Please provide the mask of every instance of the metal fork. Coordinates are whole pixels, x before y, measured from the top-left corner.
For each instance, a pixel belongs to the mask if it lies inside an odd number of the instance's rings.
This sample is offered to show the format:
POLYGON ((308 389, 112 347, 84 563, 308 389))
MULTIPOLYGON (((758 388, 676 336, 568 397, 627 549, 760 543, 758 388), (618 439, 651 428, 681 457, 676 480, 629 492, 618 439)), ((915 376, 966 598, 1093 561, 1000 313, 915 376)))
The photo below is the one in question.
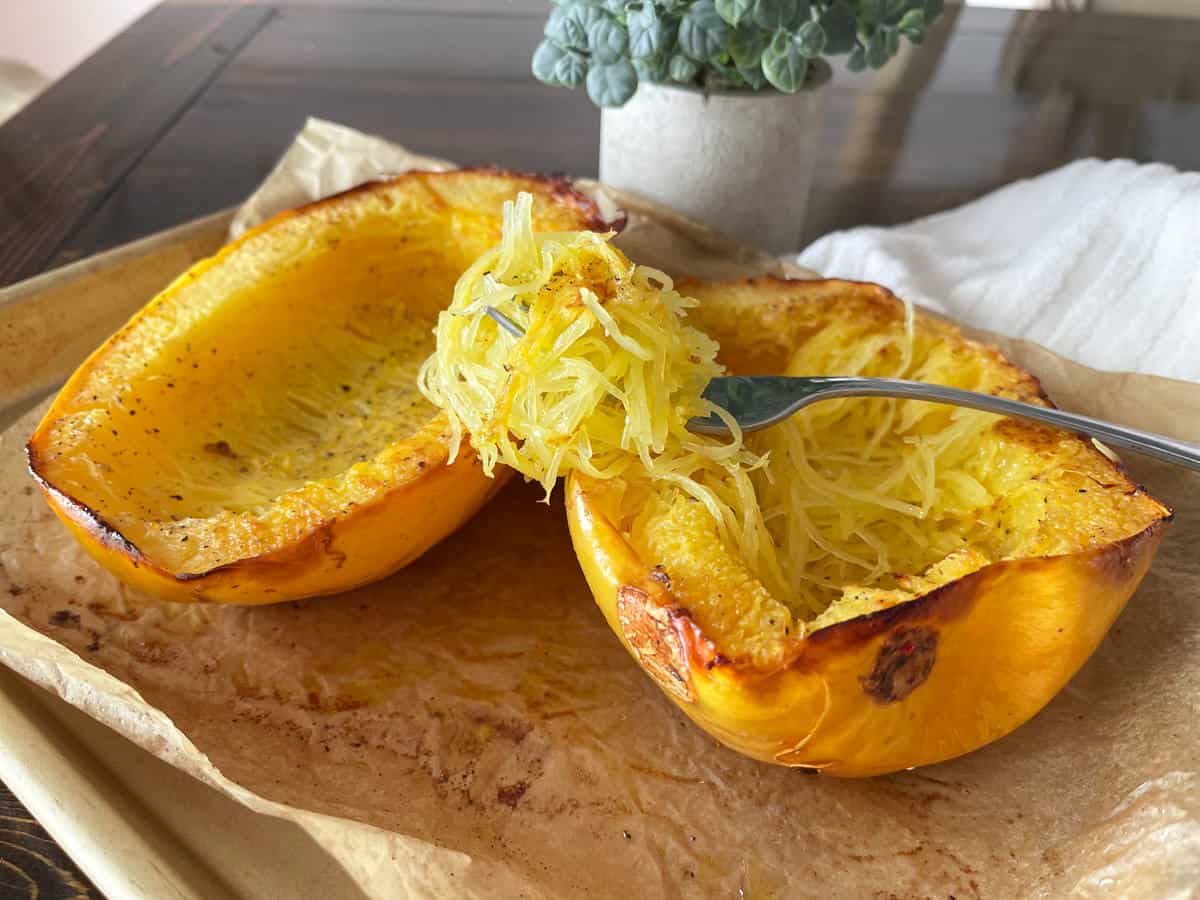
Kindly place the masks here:
MULTIPOLYGON (((808 405, 823 400, 853 397, 888 397, 918 400, 959 406, 1035 421, 1097 439, 1108 445, 1130 450, 1200 472, 1200 448, 1159 435, 1077 414, 980 393, 933 384, 897 379, 848 376, 724 376, 711 380, 704 391, 704 398, 729 412, 744 432, 753 432, 781 422, 808 405)), ((688 429, 694 433, 719 436, 729 434, 726 424, 714 415, 689 419, 688 429)), ((497 323, 516 336, 524 336, 522 328, 498 310, 488 306, 487 312, 497 323)))

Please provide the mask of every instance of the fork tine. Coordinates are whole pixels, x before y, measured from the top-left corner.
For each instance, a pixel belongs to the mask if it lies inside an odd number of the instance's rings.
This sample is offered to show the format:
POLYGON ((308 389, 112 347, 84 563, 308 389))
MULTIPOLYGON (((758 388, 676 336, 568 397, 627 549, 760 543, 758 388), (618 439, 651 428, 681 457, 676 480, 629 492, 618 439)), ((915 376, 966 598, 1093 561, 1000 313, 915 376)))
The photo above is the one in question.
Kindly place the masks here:
POLYGON ((503 328, 510 333, 517 337, 523 337, 527 333, 517 323, 494 307, 486 306, 486 313, 503 328))

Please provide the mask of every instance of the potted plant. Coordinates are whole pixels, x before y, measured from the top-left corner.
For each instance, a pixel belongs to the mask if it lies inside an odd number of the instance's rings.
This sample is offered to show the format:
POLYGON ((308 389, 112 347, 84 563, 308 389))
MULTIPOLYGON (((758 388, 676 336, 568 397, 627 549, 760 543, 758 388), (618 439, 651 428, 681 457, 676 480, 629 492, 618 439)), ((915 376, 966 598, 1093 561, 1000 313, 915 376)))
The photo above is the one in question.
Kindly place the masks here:
POLYGON ((534 75, 548 85, 583 87, 601 110, 600 180, 666 204, 726 232, 779 253, 797 249, 819 133, 822 98, 831 70, 826 57, 846 55, 849 70, 879 69, 898 52, 903 38, 918 45, 930 23, 942 12, 942 0, 557 0, 531 62, 534 75))

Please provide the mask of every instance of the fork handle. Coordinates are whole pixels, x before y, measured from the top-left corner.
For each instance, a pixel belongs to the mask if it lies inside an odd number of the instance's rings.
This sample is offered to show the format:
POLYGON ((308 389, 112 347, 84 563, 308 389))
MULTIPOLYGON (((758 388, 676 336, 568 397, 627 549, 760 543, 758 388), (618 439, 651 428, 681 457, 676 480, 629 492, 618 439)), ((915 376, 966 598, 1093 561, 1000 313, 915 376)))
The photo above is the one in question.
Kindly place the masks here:
POLYGON ((1200 472, 1200 447, 1152 433, 1107 422, 1083 415, 940 385, 896 379, 838 376, 803 379, 820 383, 820 395, 811 400, 839 397, 893 397, 946 403, 1036 421, 1098 439, 1106 444, 1130 450, 1200 472))

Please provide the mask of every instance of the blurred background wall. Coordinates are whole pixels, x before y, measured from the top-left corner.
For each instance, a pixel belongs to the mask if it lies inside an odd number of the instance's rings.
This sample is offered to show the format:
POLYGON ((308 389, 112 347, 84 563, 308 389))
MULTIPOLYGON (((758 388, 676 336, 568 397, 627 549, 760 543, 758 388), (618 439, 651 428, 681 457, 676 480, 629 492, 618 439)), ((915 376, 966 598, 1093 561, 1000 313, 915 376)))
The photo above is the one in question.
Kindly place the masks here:
POLYGON ((80 62, 101 45, 155 5, 156 0, 4 0, 0 5, 0 58, 24 62, 52 80, 60 77, 80 62))

